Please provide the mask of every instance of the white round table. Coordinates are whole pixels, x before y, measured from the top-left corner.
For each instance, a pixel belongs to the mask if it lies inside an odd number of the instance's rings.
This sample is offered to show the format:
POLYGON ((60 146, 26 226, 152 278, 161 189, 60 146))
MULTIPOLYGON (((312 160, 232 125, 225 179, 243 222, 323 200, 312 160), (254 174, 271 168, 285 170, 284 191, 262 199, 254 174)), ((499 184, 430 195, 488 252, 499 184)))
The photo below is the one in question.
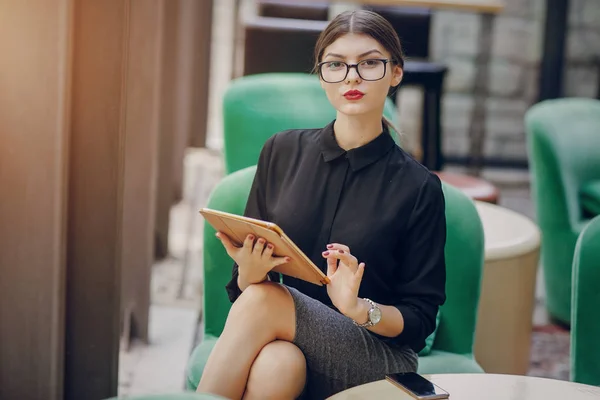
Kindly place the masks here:
MULTIPOLYGON (((450 393, 450 400, 587 400, 600 400, 600 387, 585 385, 571 382, 524 376, 491 374, 438 374, 436 375, 423 375, 428 379, 446 391, 450 393)), ((343 391, 329 398, 331 400, 413 400, 415 399, 399 388, 385 380, 380 380, 343 391)))
POLYGON ((529 367, 532 325, 535 297, 536 278, 538 266, 540 242, 539 228, 528 218, 507 208, 483 202, 475 202, 483 226, 485 238, 485 258, 475 337, 474 354, 476 360, 487 373, 526 375, 529 367))

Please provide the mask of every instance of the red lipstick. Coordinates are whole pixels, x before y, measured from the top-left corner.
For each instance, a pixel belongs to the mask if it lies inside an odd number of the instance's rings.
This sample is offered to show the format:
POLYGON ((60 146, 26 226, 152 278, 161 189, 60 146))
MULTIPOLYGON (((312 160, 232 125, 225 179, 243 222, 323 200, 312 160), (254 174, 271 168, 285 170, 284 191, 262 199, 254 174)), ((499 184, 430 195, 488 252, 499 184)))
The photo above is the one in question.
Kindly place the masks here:
POLYGON ((345 93, 344 92, 344 97, 348 100, 360 100, 364 95, 365 94, 358 90, 350 90, 345 93))

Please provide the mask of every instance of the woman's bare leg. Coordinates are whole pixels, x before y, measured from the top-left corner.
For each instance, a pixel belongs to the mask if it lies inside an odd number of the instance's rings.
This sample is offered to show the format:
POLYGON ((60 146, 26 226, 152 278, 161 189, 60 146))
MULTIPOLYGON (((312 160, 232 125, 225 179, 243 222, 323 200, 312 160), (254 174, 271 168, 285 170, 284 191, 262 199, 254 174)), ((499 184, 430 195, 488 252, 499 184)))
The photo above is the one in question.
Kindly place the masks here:
POLYGON ((223 331, 208 359, 199 384, 197 391, 212 393, 232 399, 241 399, 244 393, 252 364, 264 346, 276 340, 293 341, 295 334, 295 310, 293 300, 287 289, 277 283, 263 283, 249 286, 234 303, 229 314, 223 331))
POLYGON ((292 343, 280 340, 277 340, 268 344, 260 351, 251 368, 243 400, 282 400, 286 399, 293 400, 300 396, 304 387, 306 380, 306 360, 301 350, 292 343))

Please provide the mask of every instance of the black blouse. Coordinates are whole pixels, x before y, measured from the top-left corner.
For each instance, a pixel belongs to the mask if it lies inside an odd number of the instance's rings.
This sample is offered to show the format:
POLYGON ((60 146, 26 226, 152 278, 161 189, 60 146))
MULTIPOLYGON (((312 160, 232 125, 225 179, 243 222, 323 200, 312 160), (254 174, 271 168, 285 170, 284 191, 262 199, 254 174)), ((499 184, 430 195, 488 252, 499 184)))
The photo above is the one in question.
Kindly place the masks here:
MULTIPOLYGON (((404 319, 404 331, 398 336, 388 340, 401 345, 407 344, 417 352, 424 347, 426 337, 433 332, 438 308, 445 300, 445 284, 446 276, 444 251, 446 236, 445 203, 439 178, 413 159, 394 142, 387 129, 370 142, 360 147, 346 151, 337 145, 332 123, 321 129, 291 130, 278 133, 266 142, 261 152, 255 177, 245 211, 246 216, 274 222, 279 225, 309 258, 326 273, 326 261, 321 254, 329 243, 339 243, 347 245, 354 256, 366 265, 358 297, 368 298, 380 304, 397 306, 404 319)), ((284 275, 283 283, 333 308, 324 286, 318 286, 284 275)), ((232 303, 241 293, 237 284, 238 268, 234 264, 232 278, 226 287, 232 303)), ((278 281, 280 276, 273 272, 270 279, 278 281)))

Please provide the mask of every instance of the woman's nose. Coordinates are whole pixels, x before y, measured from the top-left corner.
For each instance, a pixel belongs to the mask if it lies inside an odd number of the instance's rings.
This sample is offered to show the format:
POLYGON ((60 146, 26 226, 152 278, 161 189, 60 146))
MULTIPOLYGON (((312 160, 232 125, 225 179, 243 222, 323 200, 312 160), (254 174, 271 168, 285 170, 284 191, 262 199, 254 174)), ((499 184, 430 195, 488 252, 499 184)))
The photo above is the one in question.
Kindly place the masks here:
POLYGON ((355 81, 359 81, 361 79, 359 73, 358 75, 357 67, 350 67, 346 79, 347 82, 355 81))

